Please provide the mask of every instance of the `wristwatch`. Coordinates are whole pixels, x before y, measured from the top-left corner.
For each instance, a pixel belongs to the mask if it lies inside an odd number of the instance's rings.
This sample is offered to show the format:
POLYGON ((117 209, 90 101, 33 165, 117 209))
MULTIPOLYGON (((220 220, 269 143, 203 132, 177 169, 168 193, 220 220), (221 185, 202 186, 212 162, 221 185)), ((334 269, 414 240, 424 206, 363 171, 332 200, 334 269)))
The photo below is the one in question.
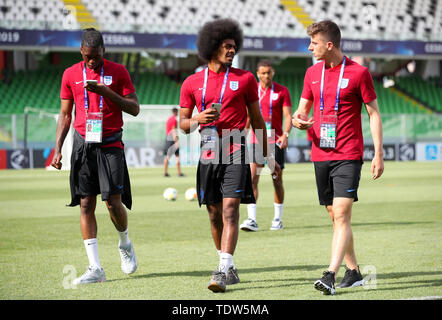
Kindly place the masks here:
POLYGON ((285 132, 283 133, 288 139, 289 135, 289 132, 285 132))

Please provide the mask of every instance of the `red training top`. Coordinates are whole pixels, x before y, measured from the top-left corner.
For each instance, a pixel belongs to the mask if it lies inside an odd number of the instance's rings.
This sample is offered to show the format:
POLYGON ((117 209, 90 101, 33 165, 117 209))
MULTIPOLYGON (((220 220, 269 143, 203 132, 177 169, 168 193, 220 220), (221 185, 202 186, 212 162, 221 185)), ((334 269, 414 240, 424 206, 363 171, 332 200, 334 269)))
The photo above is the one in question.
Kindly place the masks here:
POLYGON ((173 115, 169 117, 166 123, 166 135, 169 135, 172 131, 173 129, 177 128, 177 121, 175 116, 173 115))
MULTIPOLYGON (((367 68, 360 65, 346 57, 346 63, 344 71, 340 93, 336 138, 336 149, 327 148, 323 149, 319 147, 320 133, 320 91, 322 70, 324 62, 318 63, 308 68, 304 80, 304 85, 301 97, 308 100, 313 101, 313 116, 315 122, 313 126, 313 139, 311 157, 311 161, 352 160, 362 159, 363 155, 363 140, 361 120, 361 113, 362 103, 368 103, 376 99, 376 95, 372 78, 367 68)), ((334 68, 325 68, 324 85, 324 115, 335 115, 334 107, 339 76, 342 63, 334 68)))
MULTIPOLYGON (((85 133, 86 115, 84 89, 83 74, 84 62, 82 61, 66 69, 63 73, 60 96, 61 99, 74 100, 75 106, 75 119, 73 125, 74 129, 80 133, 85 138, 85 133)), ((104 84, 123 97, 127 95, 135 92, 129 73, 123 65, 104 59, 103 64, 104 68, 103 79, 104 84)), ((103 139, 110 136, 115 133, 120 131, 123 125, 122 110, 111 101, 103 97, 103 139)), ((89 112, 100 112, 99 105, 100 95, 88 91, 89 108, 89 112)), ((101 66, 94 70, 86 68, 86 78, 89 80, 96 80, 100 83, 101 66)), ((116 146, 113 143, 105 147, 116 146)), ((121 141, 117 145, 122 147, 121 141)))
MULTIPOLYGON (((286 87, 275 82, 273 82, 272 112, 271 117, 271 126, 275 131, 276 138, 273 136, 268 139, 268 143, 275 143, 283 133, 283 107, 291 107, 292 105, 289 91, 286 87)), ((266 89, 260 88, 259 90, 259 82, 258 84, 258 91, 259 97, 261 101, 261 113, 265 122, 270 122, 270 99, 271 87, 266 89)), ((257 141, 253 131, 252 130, 251 137, 251 143, 257 143, 257 141)))
MULTIPOLYGON (((210 124, 200 125, 200 129, 206 126, 211 126, 216 125, 220 137, 223 129, 234 129, 243 130, 247 122, 247 105, 258 101, 258 92, 256 80, 251 72, 236 68, 230 67, 226 86, 223 98, 220 118, 216 121, 210 124)), ((202 112, 202 95, 204 83, 204 77, 205 69, 190 76, 184 81, 181 89, 180 102, 180 107, 193 109, 196 105, 199 112, 202 112)), ((218 103, 224 79, 225 72, 216 73, 209 69, 205 102, 206 108, 210 108, 212 103, 218 103)))

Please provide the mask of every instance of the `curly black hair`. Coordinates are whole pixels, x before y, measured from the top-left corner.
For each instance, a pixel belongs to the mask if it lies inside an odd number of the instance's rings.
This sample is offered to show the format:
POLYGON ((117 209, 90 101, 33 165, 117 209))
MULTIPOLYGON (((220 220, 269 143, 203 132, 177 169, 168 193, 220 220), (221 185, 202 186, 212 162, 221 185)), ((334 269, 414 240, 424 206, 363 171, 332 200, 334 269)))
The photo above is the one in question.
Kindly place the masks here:
POLYGON ((198 50, 198 56, 207 62, 211 60, 213 56, 217 51, 224 40, 229 39, 234 39, 236 47, 236 53, 238 53, 242 47, 243 41, 243 32, 238 22, 232 19, 218 19, 216 20, 207 22, 199 31, 196 45, 198 50))

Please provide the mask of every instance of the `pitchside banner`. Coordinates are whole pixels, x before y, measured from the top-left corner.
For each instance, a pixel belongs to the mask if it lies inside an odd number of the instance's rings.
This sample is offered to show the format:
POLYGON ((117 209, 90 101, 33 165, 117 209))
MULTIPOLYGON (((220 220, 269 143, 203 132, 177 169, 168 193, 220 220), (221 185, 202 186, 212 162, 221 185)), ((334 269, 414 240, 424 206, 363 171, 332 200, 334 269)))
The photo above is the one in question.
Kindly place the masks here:
MULTIPOLYGON (((191 51, 196 51, 196 35, 174 34, 123 33, 113 33, 103 32, 104 41, 107 49, 119 49, 124 50, 133 49, 143 50, 148 49, 171 49, 191 51)), ((80 48, 81 31, 24 30, 0 29, 0 49, 10 49, 16 47, 25 47, 37 49, 42 46, 57 49, 76 49, 80 48)), ((442 42, 404 41, 356 40, 343 39, 341 45, 343 52, 357 54, 385 54, 403 56, 437 56, 442 54, 442 42)), ((309 38, 280 38, 258 37, 245 37, 242 51, 257 52, 283 52, 310 55, 308 48, 310 42, 309 38)))
MULTIPOLYGON (((442 142, 427 143, 407 144, 384 144, 384 161, 442 161, 442 142)), ((54 153, 54 149, 46 148, 48 149, 34 149, 26 150, 22 149, 6 150, 0 150, 0 169, 21 169, 44 168, 50 166, 54 153)), ((126 160, 128 167, 133 168, 153 167, 163 165, 164 155, 162 146, 154 147, 125 147, 126 160)), ((289 145, 286 152, 286 163, 299 163, 310 162, 310 148, 306 146, 297 146, 289 145)), ((180 160, 182 165, 195 165, 198 163, 199 155, 198 149, 180 148, 180 160)), ((372 161, 374 154, 374 147, 371 145, 364 146, 363 161, 372 161)), ((171 157, 172 164, 175 157, 171 157)), ((61 161, 69 161, 67 158, 61 161)))

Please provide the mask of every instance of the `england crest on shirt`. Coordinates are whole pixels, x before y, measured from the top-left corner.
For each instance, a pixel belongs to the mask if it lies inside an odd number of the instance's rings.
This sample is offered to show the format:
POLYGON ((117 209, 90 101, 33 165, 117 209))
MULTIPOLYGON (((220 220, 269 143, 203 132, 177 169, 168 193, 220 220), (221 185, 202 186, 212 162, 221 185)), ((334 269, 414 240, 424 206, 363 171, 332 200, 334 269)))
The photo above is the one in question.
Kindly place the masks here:
POLYGON ((349 79, 347 78, 342 78, 341 83, 341 87, 342 89, 347 88, 347 87, 349 83, 349 79))
POLYGON ((108 86, 112 84, 112 76, 104 76, 104 84, 108 86))
POLYGON ((239 81, 230 81, 229 84, 229 86, 232 91, 236 91, 239 87, 239 81))

